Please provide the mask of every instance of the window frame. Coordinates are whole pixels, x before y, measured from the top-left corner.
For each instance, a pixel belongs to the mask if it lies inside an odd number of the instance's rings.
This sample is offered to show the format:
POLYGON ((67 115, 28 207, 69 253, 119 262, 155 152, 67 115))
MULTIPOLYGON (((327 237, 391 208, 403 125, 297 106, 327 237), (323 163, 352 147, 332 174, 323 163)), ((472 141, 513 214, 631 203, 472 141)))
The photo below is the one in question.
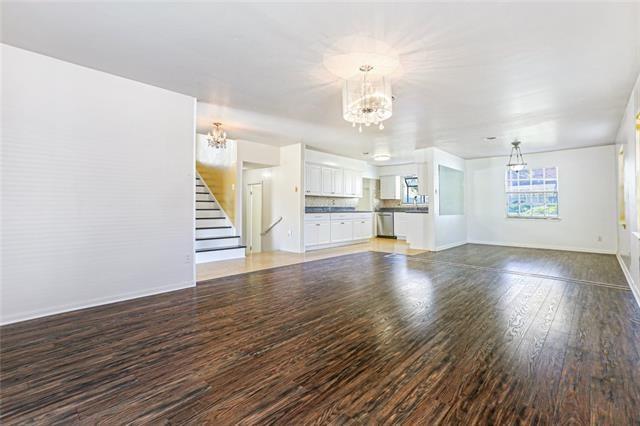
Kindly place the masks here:
MULTIPOLYGON (((519 182, 529 180, 528 190, 513 190, 514 186, 513 184, 514 180, 511 176, 514 172, 507 168, 504 177, 505 203, 505 217, 508 219, 531 219, 554 220, 560 220, 560 198, 559 171, 557 166, 550 166, 546 167, 533 167, 525 169, 522 171, 527 173, 528 178, 521 180, 522 176, 518 176, 515 181, 519 182), (510 202, 513 195, 525 195, 529 200, 529 206, 531 213, 525 216, 520 210, 523 201, 518 201, 518 206, 519 212, 516 214, 510 212, 510 202), (531 201, 534 196, 542 196, 542 203, 536 204, 544 206, 544 215, 533 215, 534 205, 531 201), (533 189, 533 180, 542 182, 543 189, 533 189), (548 215, 549 205, 555 205, 556 213, 553 215, 548 215), (547 169, 555 169, 555 177, 551 178, 547 176, 547 169), (547 181, 555 182, 555 189, 551 190, 547 189, 547 181), (535 178, 534 171, 542 170, 542 177, 535 178), (549 197, 555 198, 555 202, 549 203, 549 197)), ((518 183, 517 187, 521 186, 518 183)))
MULTIPOLYGON (((402 194, 401 205, 414 205, 413 200, 408 200, 409 192, 409 188, 418 188, 418 184, 417 182, 418 178, 417 175, 410 175, 406 176, 402 176, 402 194), (407 179, 416 179, 416 185, 408 185, 407 179)), ((426 195, 418 195, 418 201, 417 205, 423 206, 428 204, 426 195)))

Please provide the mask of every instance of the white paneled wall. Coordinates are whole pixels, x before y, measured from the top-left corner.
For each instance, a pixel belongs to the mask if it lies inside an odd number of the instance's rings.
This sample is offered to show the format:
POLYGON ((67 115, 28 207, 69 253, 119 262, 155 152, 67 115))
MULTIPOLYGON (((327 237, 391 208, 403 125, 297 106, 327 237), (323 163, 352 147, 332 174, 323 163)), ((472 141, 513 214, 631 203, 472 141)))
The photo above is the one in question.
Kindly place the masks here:
POLYGON ((194 285, 194 122, 195 100, 189 97, 12 47, 2 45, 3 128, 2 139, 2 266, 1 323, 7 323, 45 315, 194 285))

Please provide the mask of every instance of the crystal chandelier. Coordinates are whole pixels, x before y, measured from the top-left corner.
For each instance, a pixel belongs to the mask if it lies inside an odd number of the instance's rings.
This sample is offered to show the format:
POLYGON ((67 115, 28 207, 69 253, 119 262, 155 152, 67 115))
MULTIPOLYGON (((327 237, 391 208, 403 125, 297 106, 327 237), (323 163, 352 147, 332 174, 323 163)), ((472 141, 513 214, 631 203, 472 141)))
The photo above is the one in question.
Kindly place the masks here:
POLYGON ((392 99, 391 86, 389 80, 383 76, 372 75, 373 66, 364 64, 359 69, 361 73, 355 77, 345 80, 343 90, 343 117, 346 121, 351 122, 353 127, 358 126, 359 132, 362 132, 362 125, 369 126, 373 124, 379 127, 380 130, 384 129, 383 121, 392 116, 392 99))
POLYGON ((519 171, 524 169, 528 165, 524 160, 519 146, 521 142, 515 139, 512 143, 512 147, 510 157, 507 166, 510 170, 515 171, 519 171))
POLYGON ((209 147, 214 147, 217 149, 222 148, 226 148, 227 136, 226 132, 222 128, 222 124, 218 122, 215 122, 212 129, 208 132, 207 139, 209 147))

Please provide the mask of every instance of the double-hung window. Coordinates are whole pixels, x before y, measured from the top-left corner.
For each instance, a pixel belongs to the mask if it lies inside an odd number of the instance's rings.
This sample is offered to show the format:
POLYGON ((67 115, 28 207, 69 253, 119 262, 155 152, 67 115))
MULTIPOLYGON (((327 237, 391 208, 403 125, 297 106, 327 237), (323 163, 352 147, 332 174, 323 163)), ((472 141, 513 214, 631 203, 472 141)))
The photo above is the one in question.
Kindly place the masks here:
POLYGON ((524 218, 558 218, 559 207, 558 200, 558 171, 557 167, 540 168, 526 169, 518 171, 507 170, 505 176, 506 198, 506 211, 507 217, 524 218))
POLYGON ((426 195, 419 195, 418 188, 418 178, 415 176, 408 176, 404 178, 402 204, 414 204, 414 200, 417 201, 417 204, 426 204, 426 195))

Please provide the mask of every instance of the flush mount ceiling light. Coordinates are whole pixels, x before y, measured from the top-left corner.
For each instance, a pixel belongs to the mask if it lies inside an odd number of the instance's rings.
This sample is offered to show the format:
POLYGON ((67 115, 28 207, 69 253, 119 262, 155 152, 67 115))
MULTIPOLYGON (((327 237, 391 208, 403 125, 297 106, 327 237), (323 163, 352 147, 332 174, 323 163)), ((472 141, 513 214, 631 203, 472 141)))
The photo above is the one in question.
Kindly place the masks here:
POLYGON ((222 127, 222 123, 216 122, 213 125, 212 129, 208 132, 207 139, 209 147, 213 147, 217 149, 223 148, 222 149, 226 148, 227 136, 226 132, 222 127))
POLYGON ((373 156, 374 161, 386 161, 390 159, 392 157, 388 154, 377 154, 373 156))
POLYGON ((528 165, 524 160, 519 146, 521 142, 516 139, 512 143, 512 147, 510 157, 507 166, 508 169, 514 171, 519 171, 524 169, 528 165))
POLYGON ((379 127, 380 131, 384 129, 383 121, 386 120, 392 116, 392 99, 391 86, 387 77, 370 74, 374 67, 368 64, 363 64, 359 69, 361 74, 353 78, 345 80, 343 88, 343 117, 346 121, 351 122, 354 128, 357 124, 359 132, 362 132, 362 125, 369 126, 373 124, 379 127))

